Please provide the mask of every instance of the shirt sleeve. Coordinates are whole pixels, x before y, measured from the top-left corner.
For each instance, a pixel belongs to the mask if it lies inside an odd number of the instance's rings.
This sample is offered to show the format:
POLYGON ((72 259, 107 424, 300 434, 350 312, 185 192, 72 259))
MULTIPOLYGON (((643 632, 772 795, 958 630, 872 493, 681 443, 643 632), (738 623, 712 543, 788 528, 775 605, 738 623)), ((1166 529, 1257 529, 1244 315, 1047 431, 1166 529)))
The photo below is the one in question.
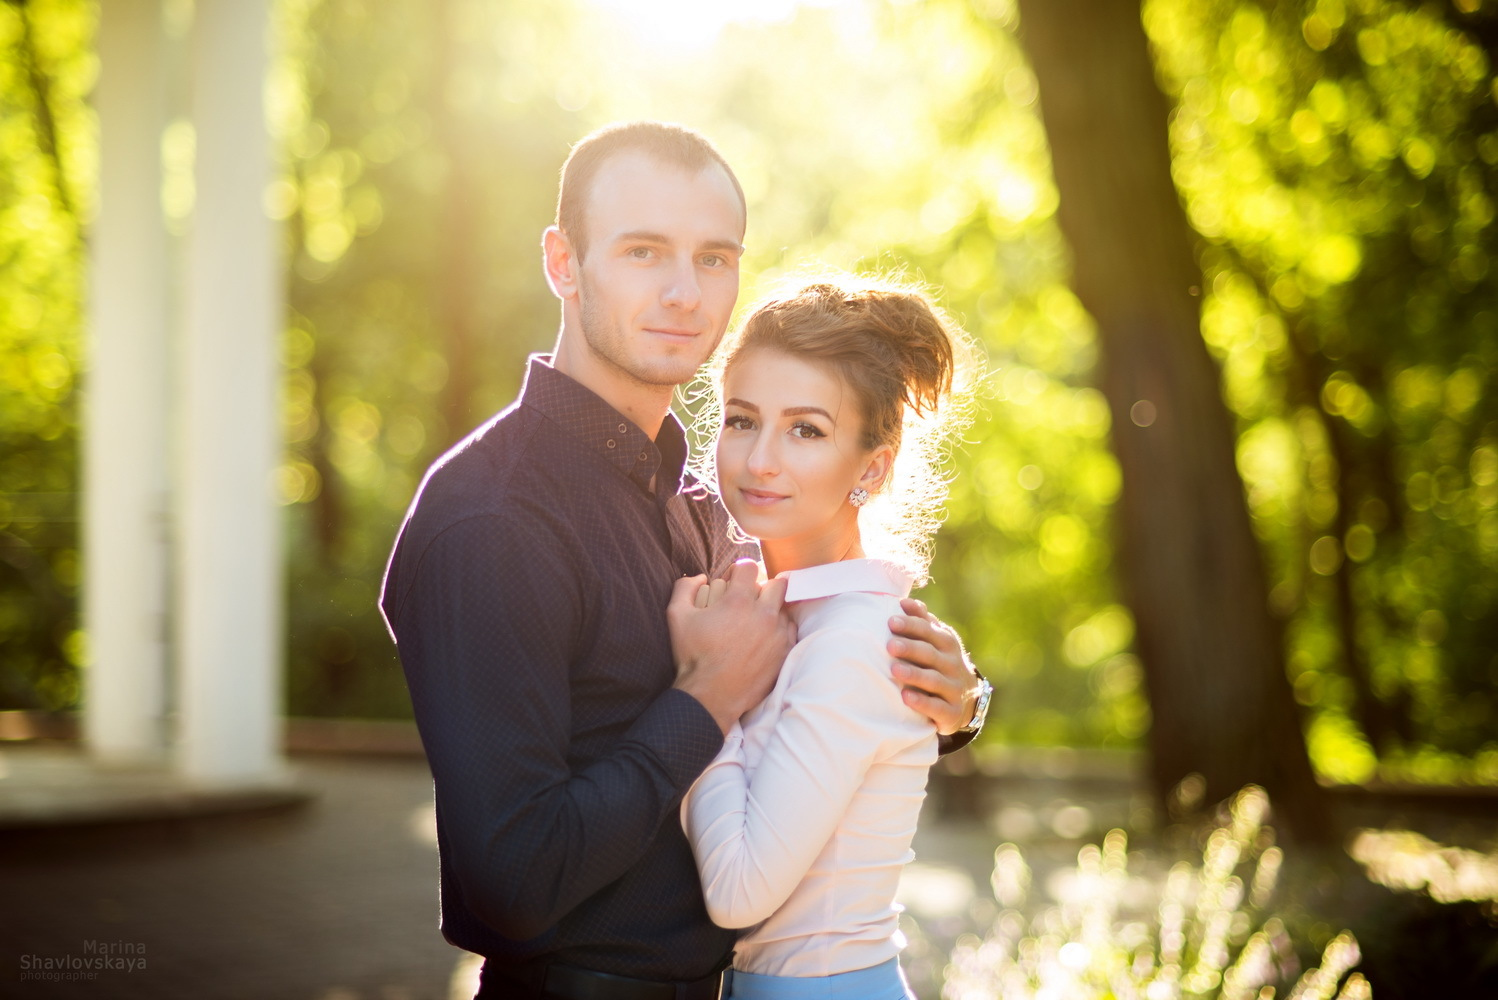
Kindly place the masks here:
POLYGON ((883 637, 852 629, 828 629, 811 636, 793 649, 784 669, 794 670, 785 693, 783 708, 751 778, 741 735, 732 731, 719 754, 693 786, 682 804, 682 821, 696 859, 709 915, 719 926, 742 929, 765 920, 788 899, 832 837, 871 765, 898 749, 933 736, 930 723, 904 704, 889 675, 883 637))
POLYGON ((570 668, 584 633, 585 593, 560 541, 534 525, 514 527, 498 516, 465 520, 441 533, 422 555, 416 577, 393 623, 423 743, 432 769, 446 858, 459 881, 467 907, 498 933, 514 940, 529 940, 546 932, 578 904, 624 874, 649 848, 662 822, 673 815, 682 794, 722 745, 722 734, 708 711, 689 694, 670 688, 653 701, 608 755, 575 771, 569 763, 571 717, 570 668))

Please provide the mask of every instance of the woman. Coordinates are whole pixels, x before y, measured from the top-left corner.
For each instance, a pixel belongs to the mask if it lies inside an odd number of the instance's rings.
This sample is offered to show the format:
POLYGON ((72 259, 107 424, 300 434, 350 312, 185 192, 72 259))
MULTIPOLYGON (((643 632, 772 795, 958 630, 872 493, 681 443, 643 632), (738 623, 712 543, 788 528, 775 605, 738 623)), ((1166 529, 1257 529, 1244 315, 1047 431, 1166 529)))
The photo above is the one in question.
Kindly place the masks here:
MULTIPOLYGON (((743 532, 759 540, 767 574, 787 577, 787 611, 796 622, 798 638, 770 695, 731 730, 721 752, 685 797, 681 815, 698 864, 709 914, 721 926, 743 928, 725 995, 737 1000, 825 997, 894 1000, 910 996, 896 957, 903 943, 893 896, 906 861, 938 740, 929 722, 905 705, 889 671, 888 622, 915 579, 923 579, 945 488, 933 469, 934 446, 953 423, 949 399, 964 345, 960 331, 918 291, 852 278, 814 284, 759 305, 721 355, 717 377, 721 418, 713 466, 703 470, 743 532)), ((699 589, 697 606, 710 605, 723 586, 718 580, 699 589)))

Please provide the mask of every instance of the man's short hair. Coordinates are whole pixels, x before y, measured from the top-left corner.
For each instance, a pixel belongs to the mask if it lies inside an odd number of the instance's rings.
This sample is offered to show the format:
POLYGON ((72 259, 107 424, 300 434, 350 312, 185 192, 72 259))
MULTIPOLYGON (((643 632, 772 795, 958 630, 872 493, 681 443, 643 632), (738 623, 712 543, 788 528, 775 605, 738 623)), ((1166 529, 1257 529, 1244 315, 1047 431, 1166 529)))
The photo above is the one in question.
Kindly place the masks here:
POLYGON ((586 211, 593 179, 603 164, 616 155, 638 151, 656 160, 695 173, 717 164, 726 173, 740 201, 741 209, 747 218, 747 207, 743 191, 733 171, 721 154, 705 136, 684 126, 652 121, 634 121, 604 126, 581 139, 573 148, 562 168, 555 225, 569 238, 580 260, 585 254, 587 246, 586 211))

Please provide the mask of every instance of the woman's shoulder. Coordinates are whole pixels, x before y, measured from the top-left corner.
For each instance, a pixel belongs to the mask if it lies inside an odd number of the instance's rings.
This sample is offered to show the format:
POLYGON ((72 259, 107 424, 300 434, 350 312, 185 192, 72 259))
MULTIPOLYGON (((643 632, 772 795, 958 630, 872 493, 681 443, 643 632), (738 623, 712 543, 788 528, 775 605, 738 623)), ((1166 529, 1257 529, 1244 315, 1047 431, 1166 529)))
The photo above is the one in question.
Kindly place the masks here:
POLYGON ((854 674, 872 675, 894 688, 890 668, 892 660, 886 648, 892 634, 889 627, 890 616, 901 613, 899 599, 884 594, 849 592, 819 600, 801 619, 797 643, 787 661, 787 667, 795 670, 793 681, 801 685, 813 686, 845 682, 854 674))
POLYGON ((843 633, 862 632, 876 638, 881 649, 890 636, 889 618, 902 613, 899 597, 887 594, 870 592, 845 592, 815 601, 800 618, 798 633, 799 642, 807 642, 829 632, 843 633))

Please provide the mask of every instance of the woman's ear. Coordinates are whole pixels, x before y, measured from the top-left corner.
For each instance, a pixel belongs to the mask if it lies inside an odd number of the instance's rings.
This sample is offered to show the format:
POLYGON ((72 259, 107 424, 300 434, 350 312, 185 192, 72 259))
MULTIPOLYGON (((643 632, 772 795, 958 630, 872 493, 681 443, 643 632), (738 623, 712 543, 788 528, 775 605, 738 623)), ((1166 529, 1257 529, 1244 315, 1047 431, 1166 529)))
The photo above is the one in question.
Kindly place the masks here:
POLYGON ((874 449, 865 468, 858 481, 857 485, 867 490, 872 494, 877 494, 889 476, 895 455, 894 449, 888 445, 882 445, 874 449))
POLYGON ((549 226, 543 234, 543 264, 548 283, 555 295, 565 301, 576 297, 578 284, 577 271, 577 258, 570 240, 557 226, 549 226))

